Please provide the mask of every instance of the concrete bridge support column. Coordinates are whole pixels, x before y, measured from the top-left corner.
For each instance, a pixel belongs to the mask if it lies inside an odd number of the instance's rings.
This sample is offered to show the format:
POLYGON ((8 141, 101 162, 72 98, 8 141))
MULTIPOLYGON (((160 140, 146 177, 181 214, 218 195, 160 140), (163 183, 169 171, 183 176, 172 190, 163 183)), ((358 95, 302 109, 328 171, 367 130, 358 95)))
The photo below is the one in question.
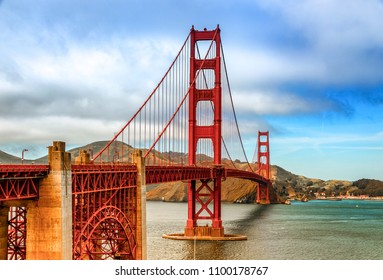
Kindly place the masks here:
POLYGON ((0 206, 0 260, 7 260, 8 256, 8 217, 9 207, 4 207, 0 206))
POLYGON ((71 160, 70 153, 65 152, 65 142, 53 142, 53 146, 48 147, 48 159, 50 167, 50 172, 46 178, 41 181, 39 189, 39 200, 28 203, 27 210, 27 220, 26 259, 39 260, 59 260, 72 259, 72 191, 71 160))
POLYGON ((145 160, 142 156, 142 150, 135 150, 133 156, 133 161, 137 167, 137 216, 137 229, 136 236, 137 240, 136 259, 139 260, 143 260, 147 259, 147 247, 146 224, 146 177, 145 160))

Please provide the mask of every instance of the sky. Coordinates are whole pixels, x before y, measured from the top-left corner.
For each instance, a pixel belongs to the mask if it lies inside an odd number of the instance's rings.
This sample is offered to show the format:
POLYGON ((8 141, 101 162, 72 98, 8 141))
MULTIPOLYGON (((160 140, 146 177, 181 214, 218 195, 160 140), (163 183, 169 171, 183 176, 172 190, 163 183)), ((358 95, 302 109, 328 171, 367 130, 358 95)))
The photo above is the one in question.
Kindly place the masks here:
POLYGON ((297 174, 312 178, 350 180, 366 178, 383 180, 383 0, 208 0, 185 1, 175 0, 88 0, 1 0, 0 5, 0 150, 19 156, 24 148, 30 150, 24 155, 28 160, 46 155, 46 148, 55 140, 65 141, 69 148, 112 138, 114 131, 118 131, 139 107, 162 77, 177 53, 193 25, 198 29, 215 29, 219 23, 234 104, 247 155, 251 159, 255 149, 258 130, 270 132, 271 163, 297 174))

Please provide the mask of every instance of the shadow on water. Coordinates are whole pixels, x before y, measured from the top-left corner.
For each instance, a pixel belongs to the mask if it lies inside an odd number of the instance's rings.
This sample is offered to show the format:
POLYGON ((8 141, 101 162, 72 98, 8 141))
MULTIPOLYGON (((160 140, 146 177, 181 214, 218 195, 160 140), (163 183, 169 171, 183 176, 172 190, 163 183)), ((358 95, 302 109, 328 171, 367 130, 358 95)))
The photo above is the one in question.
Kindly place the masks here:
POLYGON ((251 222, 256 222, 254 221, 258 220, 264 216, 273 206, 272 204, 268 205, 255 205, 256 207, 248 213, 247 217, 246 217, 237 221, 238 223, 242 223, 247 224, 251 222))
POLYGON ((268 213, 273 207, 273 205, 254 205, 254 208, 244 217, 240 219, 238 219, 232 222, 233 226, 237 230, 243 231, 244 234, 247 233, 249 228, 253 228, 259 220, 266 218, 266 217, 268 213))

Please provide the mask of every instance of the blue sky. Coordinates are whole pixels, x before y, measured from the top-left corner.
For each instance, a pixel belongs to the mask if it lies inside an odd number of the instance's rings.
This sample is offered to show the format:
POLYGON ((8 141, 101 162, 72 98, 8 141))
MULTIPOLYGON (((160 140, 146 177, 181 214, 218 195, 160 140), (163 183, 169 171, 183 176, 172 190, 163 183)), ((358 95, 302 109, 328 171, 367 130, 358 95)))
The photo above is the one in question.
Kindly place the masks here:
POLYGON ((355 180, 361 178, 373 178, 383 180, 383 20, 383 1, 379 0, 276 0, 196 1, 100 0, 54 1, 2 0, 0 6, 0 149, 19 156, 23 148, 29 148, 26 158, 35 158, 46 153, 46 147, 54 140, 62 140, 72 147, 110 138, 130 117, 162 77, 180 48, 192 25, 199 29, 220 27, 233 97, 248 157, 252 159, 258 130, 270 130, 271 162, 294 173, 314 178, 355 180))

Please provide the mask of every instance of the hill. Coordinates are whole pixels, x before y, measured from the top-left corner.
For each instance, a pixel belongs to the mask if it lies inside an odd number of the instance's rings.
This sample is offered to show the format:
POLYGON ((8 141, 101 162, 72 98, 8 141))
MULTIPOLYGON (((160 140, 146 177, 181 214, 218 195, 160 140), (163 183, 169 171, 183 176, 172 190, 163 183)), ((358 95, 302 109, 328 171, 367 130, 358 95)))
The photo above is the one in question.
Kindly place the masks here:
POLYGON ((21 162, 21 158, 11 155, 2 151, 0 151, 0 163, 5 164, 20 164, 21 162))
MULTIPOLYGON (((68 152, 72 155, 71 156, 72 161, 79 155, 81 150, 85 150, 89 152, 91 155, 91 157, 97 153, 99 151, 106 146, 109 141, 97 141, 86 145, 71 149, 66 152, 68 152)), ((46 154, 46 156, 36 159, 36 161, 48 163, 48 157, 46 154)), ((127 147, 129 146, 125 144, 127 147)))
POLYGON ((329 180, 325 181, 320 179, 308 178, 300 175, 296 175, 277 166, 273 166, 276 170, 276 175, 273 182, 273 186, 277 193, 281 197, 301 199, 304 198, 313 199, 317 198, 340 197, 354 197, 365 196, 372 197, 383 196, 383 182, 378 180, 370 179, 361 179, 356 181, 336 180, 329 180))
MULTIPOLYGON (((282 202, 288 199, 311 199, 343 196, 358 197, 362 195, 372 197, 383 196, 383 182, 378 180, 368 179, 361 179, 355 182, 342 180, 329 180, 325 181, 320 179, 310 178, 303 176, 294 174, 274 164, 271 168, 271 178, 274 190, 278 197, 278 201, 282 202)), ((231 178, 227 178, 222 184, 222 202, 249 203, 254 203, 256 195, 256 183, 247 180, 231 178)), ((167 183, 161 184, 149 190, 147 194, 147 200, 177 201, 187 201, 187 183, 175 182, 177 183, 167 183)))

